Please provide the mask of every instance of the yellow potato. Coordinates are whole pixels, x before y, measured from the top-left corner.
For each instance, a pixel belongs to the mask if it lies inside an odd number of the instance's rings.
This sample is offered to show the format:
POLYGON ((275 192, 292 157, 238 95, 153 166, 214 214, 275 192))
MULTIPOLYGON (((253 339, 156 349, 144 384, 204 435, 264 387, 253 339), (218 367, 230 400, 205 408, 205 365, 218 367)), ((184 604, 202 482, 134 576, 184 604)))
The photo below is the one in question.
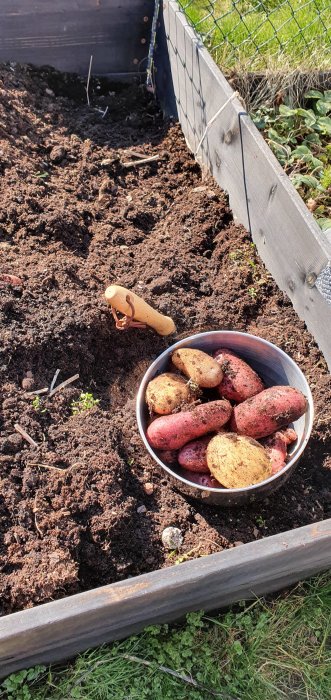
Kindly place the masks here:
POLYGON ((205 352, 196 349, 182 348, 174 351, 172 355, 172 362, 178 369, 200 387, 211 388, 218 386, 223 378, 223 372, 219 363, 205 352))
POLYGON ((271 476, 272 472, 272 468, 271 461, 266 451, 262 445, 253 439, 245 436, 240 436, 234 433, 227 433, 214 436, 207 446, 207 464, 213 476, 226 488, 243 488, 263 481, 271 476))
POLYGON ((181 376, 168 372, 160 375, 156 377, 148 383, 146 391, 146 400, 149 410, 161 415, 171 414, 176 409, 188 402, 192 401, 192 395, 189 387, 187 383, 181 376))

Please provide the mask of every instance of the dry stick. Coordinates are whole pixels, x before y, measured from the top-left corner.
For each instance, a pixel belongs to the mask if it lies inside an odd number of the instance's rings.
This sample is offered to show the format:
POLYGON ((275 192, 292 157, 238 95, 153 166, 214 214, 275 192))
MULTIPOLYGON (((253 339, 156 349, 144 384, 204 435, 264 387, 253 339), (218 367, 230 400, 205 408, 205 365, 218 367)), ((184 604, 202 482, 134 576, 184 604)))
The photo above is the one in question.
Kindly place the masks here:
POLYGON ((58 376, 60 372, 60 369, 57 369, 53 377, 50 387, 49 391, 52 392, 52 390, 53 390, 58 376))
POLYGON ((129 157, 131 157, 139 159, 144 158, 148 158, 149 156, 140 152, 130 149, 125 151, 125 155, 129 157))
POLYGON ((91 75, 92 63, 93 59, 93 55, 90 56, 90 61, 88 74, 86 88, 87 103, 90 108, 89 90, 89 87, 91 75))
MULTIPOLYGON (((181 674, 169 668, 162 665, 155 665, 154 663, 129 654, 122 654, 123 658, 155 669, 161 671, 195 687, 207 691, 211 695, 221 698, 226 698, 222 692, 222 694, 218 692, 208 688, 200 684, 191 677, 185 674, 181 674)), ((227 696, 229 700, 239 700, 235 698, 227 696)))
POLYGON ((60 472, 65 472, 69 469, 67 468, 59 468, 54 466, 41 463, 28 463, 27 466, 30 467, 35 466, 48 469, 53 470, 60 472))
POLYGON ((38 492, 35 497, 34 504, 34 508, 33 508, 35 524, 36 529, 41 537, 42 539, 43 537, 43 533, 40 529, 37 520, 37 511, 38 513, 37 504, 37 498, 38 492))
POLYGON ((141 165, 159 160, 162 157, 159 155, 154 155, 149 157, 134 161, 124 162, 126 163, 121 163, 122 167, 127 168, 133 167, 139 165, 141 165))
POLYGON ((37 390, 30 392, 27 393, 28 396, 33 395, 38 395, 48 393, 49 389, 49 387, 45 387, 45 388, 38 390, 37 390))
POLYGON ((66 386, 75 381, 79 378, 79 374, 76 374, 71 377, 60 384, 52 390, 49 394, 49 398, 53 396, 54 394, 62 389, 66 386))
POLYGON ((30 436, 19 424, 15 423, 14 426, 15 430, 32 446, 37 448, 39 446, 38 445, 30 436))

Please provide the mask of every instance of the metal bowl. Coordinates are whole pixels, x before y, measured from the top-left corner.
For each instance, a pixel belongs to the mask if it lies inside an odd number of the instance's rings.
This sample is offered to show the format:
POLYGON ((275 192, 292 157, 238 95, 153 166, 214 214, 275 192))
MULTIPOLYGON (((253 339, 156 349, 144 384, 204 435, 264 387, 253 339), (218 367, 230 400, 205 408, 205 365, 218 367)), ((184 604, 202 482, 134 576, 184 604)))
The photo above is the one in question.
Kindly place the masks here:
POLYGON ((136 413, 139 431, 147 451, 155 461, 172 479, 174 486, 185 494, 208 503, 230 506, 253 502, 260 498, 266 497, 285 483, 295 468, 308 442, 312 428, 314 413, 312 395, 305 377, 298 366, 285 352, 266 340, 246 333, 234 331, 212 331, 194 335, 177 342, 161 354, 151 365, 145 374, 139 388, 136 404, 136 413), (157 375, 169 369, 170 357, 174 350, 182 347, 187 347, 199 349, 211 354, 220 347, 227 347, 237 353, 251 365, 261 377, 267 387, 275 385, 290 385, 301 391, 306 396, 308 403, 308 411, 293 424, 299 439, 289 448, 290 458, 284 469, 264 481, 246 488, 211 488, 198 485, 184 478, 182 469, 163 462, 147 441, 146 434, 148 411, 145 401, 147 383, 157 375))

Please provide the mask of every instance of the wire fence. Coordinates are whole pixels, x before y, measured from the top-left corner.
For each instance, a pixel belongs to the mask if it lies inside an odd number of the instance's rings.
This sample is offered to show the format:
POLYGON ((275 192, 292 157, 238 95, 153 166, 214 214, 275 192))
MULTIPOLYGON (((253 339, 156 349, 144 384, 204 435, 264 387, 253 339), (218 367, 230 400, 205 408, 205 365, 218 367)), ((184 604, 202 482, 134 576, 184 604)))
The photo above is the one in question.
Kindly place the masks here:
POLYGON ((313 70, 326 71, 331 70, 331 4, 330 0, 225 0, 181 0, 180 4, 186 15, 219 65, 224 70, 236 70, 256 72, 268 69, 276 71, 301 70, 313 70))

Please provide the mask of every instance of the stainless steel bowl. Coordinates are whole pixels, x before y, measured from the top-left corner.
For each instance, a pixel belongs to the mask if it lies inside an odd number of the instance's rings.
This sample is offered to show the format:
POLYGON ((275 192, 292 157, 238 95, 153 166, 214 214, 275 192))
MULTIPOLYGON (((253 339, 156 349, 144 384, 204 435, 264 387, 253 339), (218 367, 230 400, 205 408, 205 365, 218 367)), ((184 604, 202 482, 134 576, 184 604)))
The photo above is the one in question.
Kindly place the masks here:
POLYGON ((314 413, 312 395, 305 377, 295 362, 283 351, 271 343, 261 338, 245 333, 234 331, 212 331, 194 335, 177 342, 161 354, 151 365, 145 374, 139 388, 136 404, 136 412, 139 431, 147 451, 155 461, 171 478, 177 489, 187 495, 207 502, 224 506, 241 505, 267 496, 285 483, 296 466, 308 442, 312 428, 314 413), (285 468, 265 481, 245 488, 228 489, 220 488, 210 488, 192 483, 182 476, 182 469, 164 463, 148 443, 146 436, 148 413, 145 401, 145 393, 148 382, 157 375, 168 370, 172 351, 182 347, 189 347, 203 350, 210 354, 220 347, 226 347, 236 352, 254 368, 264 381, 266 386, 281 385, 290 385, 301 391, 308 399, 308 409, 305 415, 293 424, 299 438, 289 449, 290 458, 285 468))

